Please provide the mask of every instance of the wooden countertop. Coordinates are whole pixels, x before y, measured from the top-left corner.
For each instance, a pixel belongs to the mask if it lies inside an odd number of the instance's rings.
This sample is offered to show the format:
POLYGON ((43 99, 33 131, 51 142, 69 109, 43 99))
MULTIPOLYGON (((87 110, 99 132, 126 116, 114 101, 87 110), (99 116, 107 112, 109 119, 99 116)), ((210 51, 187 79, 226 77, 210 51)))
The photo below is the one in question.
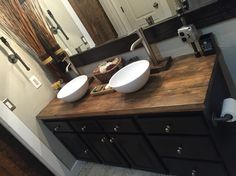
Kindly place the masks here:
POLYGON ((216 59, 215 55, 206 57, 196 58, 191 55, 176 58, 170 70, 157 74, 151 75, 150 79, 144 88, 135 93, 127 94, 115 93, 94 97, 88 94, 82 99, 74 103, 65 103, 55 98, 45 109, 44 108, 38 116, 38 119, 47 120, 60 119, 98 116, 115 115, 125 115, 143 113, 173 112, 194 111, 199 111, 204 110, 204 104, 214 64, 216 59))

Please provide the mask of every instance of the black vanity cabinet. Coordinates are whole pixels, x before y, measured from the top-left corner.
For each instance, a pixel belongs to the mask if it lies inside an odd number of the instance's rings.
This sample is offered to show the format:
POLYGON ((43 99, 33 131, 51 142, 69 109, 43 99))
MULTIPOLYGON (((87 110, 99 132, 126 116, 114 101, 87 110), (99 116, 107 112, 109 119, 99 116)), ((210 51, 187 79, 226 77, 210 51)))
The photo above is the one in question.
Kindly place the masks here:
POLYGON ((167 166, 169 170, 169 173, 178 176, 227 176, 227 173, 223 165, 222 164, 206 162, 202 161, 183 160, 181 160, 171 159, 167 158, 169 159, 164 159, 164 161, 167 166))
POLYGON ((95 97, 88 95, 81 100, 72 104, 55 99, 41 112, 38 118, 44 121, 47 126, 78 159, 102 163, 111 165, 134 168, 179 176, 236 176, 236 125, 214 121, 219 117, 223 100, 231 96, 230 95, 226 81, 219 63, 220 58, 212 56, 197 58, 190 56, 184 56, 174 60, 171 69, 151 76, 148 82, 143 89, 131 94, 124 94, 116 93, 95 97))
POLYGON ((99 162, 99 161, 95 156, 90 148, 84 144, 78 136, 77 134, 73 133, 54 133, 57 137, 71 152, 77 158, 83 160, 95 162, 99 162))
POLYGON ((98 122, 104 130, 105 132, 109 137, 109 142, 115 145, 128 162, 132 168, 142 169, 146 170, 157 171, 160 173, 164 173, 166 172, 161 162, 158 158, 157 154, 152 149, 148 143, 143 133, 139 128, 136 123, 135 118, 138 116, 130 116, 132 117, 114 118, 109 118, 99 119, 97 120, 98 122))
POLYGON ((126 161, 113 144, 111 143, 109 138, 104 134, 81 134, 82 138, 90 145, 99 156, 102 159, 103 163, 108 164, 120 166, 129 167, 128 163, 126 161))
POLYGON ((147 143, 143 136, 139 135, 110 135, 110 142, 114 143, 119 149, 129 162, 132 168, 148 170, 152 171, 156 171, 159 173, 164 173, 166 172, 163 166, 153 150, 152 149, 147 143))
POLYGON ((46 121, 45 124, 54 134, 65 146, 77 159, 94 162, 99 162, 99 159, 95 156, 94 152, 90 149, 88 145, 85 144, 73 129, 70 125, 70 124, 65 121, 46 121))

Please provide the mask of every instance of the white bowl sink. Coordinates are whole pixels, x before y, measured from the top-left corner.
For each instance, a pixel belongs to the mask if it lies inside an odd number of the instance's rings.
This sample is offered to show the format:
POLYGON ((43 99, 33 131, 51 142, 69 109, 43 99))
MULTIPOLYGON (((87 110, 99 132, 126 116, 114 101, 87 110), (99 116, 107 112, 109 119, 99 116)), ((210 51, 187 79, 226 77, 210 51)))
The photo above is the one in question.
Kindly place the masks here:
POLYGON ((88 77, 86 75, 82 75, 75 78, 68 83, 58 92, 57 97, 57 98, 62 100, 66 102, 73 102, 78 100, 82 97, 84 96, 88 89, 89 84, 88 81, 88 77))
POLYGON ((116 90, 118 92, 125 93, 129 93, 134 92, 142 88, 147 82, 149 78, 150 74, 150 64, 148 60, 141 60, 132 63, 124 67, 115 74, 112 77, 109 82, 109 86, 116 90))

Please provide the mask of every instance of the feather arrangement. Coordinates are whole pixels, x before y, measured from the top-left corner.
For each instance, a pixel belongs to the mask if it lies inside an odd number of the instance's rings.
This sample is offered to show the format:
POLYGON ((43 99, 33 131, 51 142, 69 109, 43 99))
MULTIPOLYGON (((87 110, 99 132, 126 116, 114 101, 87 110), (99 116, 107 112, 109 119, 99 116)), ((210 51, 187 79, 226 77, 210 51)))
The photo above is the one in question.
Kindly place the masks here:
POLYGON ((65 76, 60 70, 57 65, 56 65, 52 62, 53 58, 48 54, 45 48, 45 47, 41 41, 39 36, 31 23, 30 19, 28 17, 21 6, 19 0, 1 0, 0 3, 0 10, 1 8, 0 17, 0 25, 1 29, 15 40, 18 44, 22 44, 23 43, 24 48, 28 48, 31 54, 35 52, 40 59, 40 60, 46 67, 50 72, 51 74, 51 81, 54 82, 58 80, 58 79, 62 79, 66 77, 65 76))
POLYGON ((74 72, 78 74, 78 71, 70 61, 69 58, 68 54, 60 47, 51 31, 47 25, 45 18, 43 14, 42 9, 40 5, 38 0, 23 0, 25 1, 20 4, 23 8, 25 13, 28 17, 38 37, 48 54, 52 56, 55 60, 53 61, 61 65, 64 63, 64 67, 66 63, 70 63, 74 72), (65 61, 67 62, 63 62, 64 61, 65 61))
POLYGON ((60 48, 60 47, 57 42, 50 30, 48 28, 44 20, 43 14, 40 6, 38 1, 36 0, 26 0, 20 5, 22 6, 24 11, 28 18, 38 37, 41 41, 45 48, 45 50, 54 50, 60 48))

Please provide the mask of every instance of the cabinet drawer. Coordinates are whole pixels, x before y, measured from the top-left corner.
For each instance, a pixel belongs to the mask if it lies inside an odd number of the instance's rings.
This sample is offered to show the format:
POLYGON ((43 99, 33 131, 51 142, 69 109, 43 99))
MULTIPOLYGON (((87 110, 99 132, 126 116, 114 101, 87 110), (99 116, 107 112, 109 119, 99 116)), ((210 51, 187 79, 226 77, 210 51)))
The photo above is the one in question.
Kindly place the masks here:
POLYGON ((223 165, 219 164, 204 162, 199 162, 183 160, 169 159, 164 159, 164 163, 165 163, 171 175, 172 174, 178 176, 227 176, 226 170, 224 169, 223 165))
POLYGON ((196 116, 192 117, 163 117, 143 118, 138 120, 139 123, 141 127, 146 133, 153 134, 190 134, 203 135, 207 134, 207 127, 204 121, 201 116, 196 116))
POLYGON ((47 127, 53 132, 73 132, 73 130, 69 125, 67 122, 61 121, 53 122, 55 121, 47 121, 45 122, 44 122, 47 127))
POLYGON ((108 119, 106 120, 99 120, 99 122, 106 132, 111 133, 138 133, 139 131, 133 122, 132 119, 108 119))
POLYGON ((78 121, 70 121, 70 122, 74 129, 78 132, 82 132, 84 133, 89 132, 93 132, 97 133, 102 132, 102 130, 98 124, 97 124, 95 120, 80 120, 78 121))
POLYGON ((92 152, 80 139, 77 135, 78 134, 70 133, 55 133, 55 134, 57 137, 65 146, 77 159, 80 159, 88 161, 98 162, 98 160, 92 152))
POLYGON ((177 137, 157 136, 150 136, 149 138, 154 147, 159 154, 160 156, 167 157, 171 157, 184 158, 193 159, 208 160, 216 161, 220 160, 215 149, 213 145, 210 140, 206 137, 177 137))

